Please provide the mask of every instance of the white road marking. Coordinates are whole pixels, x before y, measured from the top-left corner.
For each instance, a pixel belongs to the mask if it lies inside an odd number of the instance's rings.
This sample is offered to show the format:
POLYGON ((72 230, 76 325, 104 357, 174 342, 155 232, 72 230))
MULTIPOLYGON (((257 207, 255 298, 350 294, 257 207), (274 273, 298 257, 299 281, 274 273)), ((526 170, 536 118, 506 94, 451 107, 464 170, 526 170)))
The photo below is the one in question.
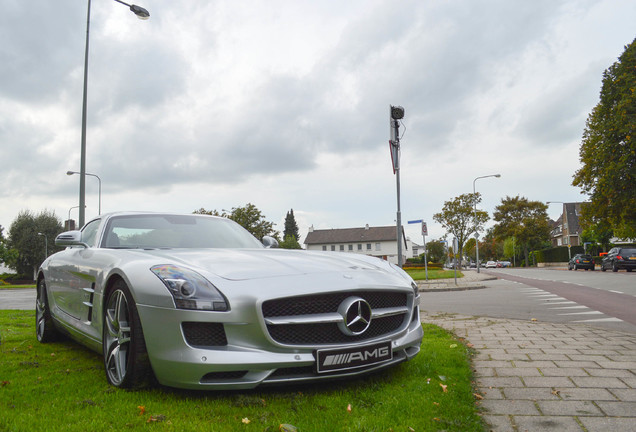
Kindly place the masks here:
POLYGON ((576 312, 574 313, 558 314, 562 316, 573 315, 584 315, 603 314, 603 312, 597 311, 588 311, 586 312, 576 312))
POLYGON ((549 308, 555 310, 558 309, 586 309, 589 307, 581 305, 576 305, 578 306, 565 306, 561 307, 551 308, 549 308))
POLYGON ((603 318, 586 320, 572 321, 573 322, 579 323, 592 322, 622 322, 624 321, 618 318, 612 317, 610 318, 603 318))

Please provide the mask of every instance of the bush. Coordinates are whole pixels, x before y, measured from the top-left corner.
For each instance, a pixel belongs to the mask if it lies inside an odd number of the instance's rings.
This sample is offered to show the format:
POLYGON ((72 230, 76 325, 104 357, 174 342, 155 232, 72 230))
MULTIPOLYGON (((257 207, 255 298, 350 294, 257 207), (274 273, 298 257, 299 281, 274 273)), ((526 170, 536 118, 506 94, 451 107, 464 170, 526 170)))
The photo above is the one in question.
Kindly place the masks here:
POLYGON ((558 247, 550 248, 537 251, 534 251, 537 263, 546 262, 565 262, 569 261, 569 255, 573 256, 577 254, 581 254, 584 253, 584 246, 572 246, 568 254, 568 246, 560 246, 558 247))

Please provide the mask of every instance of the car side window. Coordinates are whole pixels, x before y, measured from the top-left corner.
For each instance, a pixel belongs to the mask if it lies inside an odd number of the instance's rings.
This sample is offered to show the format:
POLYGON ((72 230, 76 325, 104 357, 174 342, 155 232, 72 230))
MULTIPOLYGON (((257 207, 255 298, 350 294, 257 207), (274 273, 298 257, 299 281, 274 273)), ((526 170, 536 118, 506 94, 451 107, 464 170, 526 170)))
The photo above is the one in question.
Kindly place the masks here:
POLYGON ((82 241, 87 244, 91 247, 96 247, 96 242, 97 232, 99 225, 100 219, 92 221, 86 225, 82 231, 82 241))

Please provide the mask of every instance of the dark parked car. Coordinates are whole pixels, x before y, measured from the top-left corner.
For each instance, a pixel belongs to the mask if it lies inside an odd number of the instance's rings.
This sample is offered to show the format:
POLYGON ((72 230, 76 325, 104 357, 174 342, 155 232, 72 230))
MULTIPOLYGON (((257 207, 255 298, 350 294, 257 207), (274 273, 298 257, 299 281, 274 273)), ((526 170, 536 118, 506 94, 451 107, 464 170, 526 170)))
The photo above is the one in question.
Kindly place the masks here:
POLYGON ((610 268, 613 272, 617 272, 620 269, 625 269, 629 272, 636 267, 636 248, 623 248, 615 247, 610 250, 606 256, 602 259, 601 270, 605 271, 610 268))
POLYGON ((585 254, 578 254, 571 258, 568 264, 568 270, 573 270, 584 269, 587 271, 588 269, 594 271, 595 267, 594 261, 591 255, 585 254))

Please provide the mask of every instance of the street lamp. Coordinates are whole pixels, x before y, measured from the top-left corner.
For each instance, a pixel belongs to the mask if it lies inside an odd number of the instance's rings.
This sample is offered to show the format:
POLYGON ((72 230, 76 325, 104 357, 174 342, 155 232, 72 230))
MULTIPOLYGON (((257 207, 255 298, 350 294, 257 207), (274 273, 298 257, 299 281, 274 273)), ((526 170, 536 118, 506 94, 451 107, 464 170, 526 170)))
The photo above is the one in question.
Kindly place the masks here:
POLYGON ((48 239, 46 235, 46 234, 39 232, 36 234, 39 236, 43 236, 45 240, 45 260, 48 256, 48 239))
MULTIPOLYGON (((477 272, 480 273, 479 249, 478 242, 479 244, 479 239, 477 226, 476 205, 476 199, 474 205, 474 214, 476 229, 475 237, 476 241, 476 258, 477 272)), ((491 175, 482 176, 478 177, 473 180, 473 195, 476 195, 475 182, 479 179, 491 177, 501 178, 501 174, 495 174, 491 175)))
MULTIPOLYGON (((101 179, 98 175, 89 173, 85 173, 85 175, 90 176, 96 177, 98 180, 98 185, 99 189, 98 196, 98 215, 101 215, 101 179)), ((81 174, 80 172, 72 171, 67 171, 66 175, 70 176, 76 174, 81 174)))
MULTIPOLYGON (((80 168, 79 217, 79 227, 83 226, 85 219, 85 187, 86 165, 86 131, 87 109, 87 95, 88 73, 89 34, 90 26, 90 18, 91 0, 88 0, 87 17, 85 51, 84 74, 82 113, 81 140, 80 168)), ((150 17, 149 11, 139 6, 131 5, 120 0, 113 0, 129 7, 132 12, 140 19, 145 20, 150 17)))

